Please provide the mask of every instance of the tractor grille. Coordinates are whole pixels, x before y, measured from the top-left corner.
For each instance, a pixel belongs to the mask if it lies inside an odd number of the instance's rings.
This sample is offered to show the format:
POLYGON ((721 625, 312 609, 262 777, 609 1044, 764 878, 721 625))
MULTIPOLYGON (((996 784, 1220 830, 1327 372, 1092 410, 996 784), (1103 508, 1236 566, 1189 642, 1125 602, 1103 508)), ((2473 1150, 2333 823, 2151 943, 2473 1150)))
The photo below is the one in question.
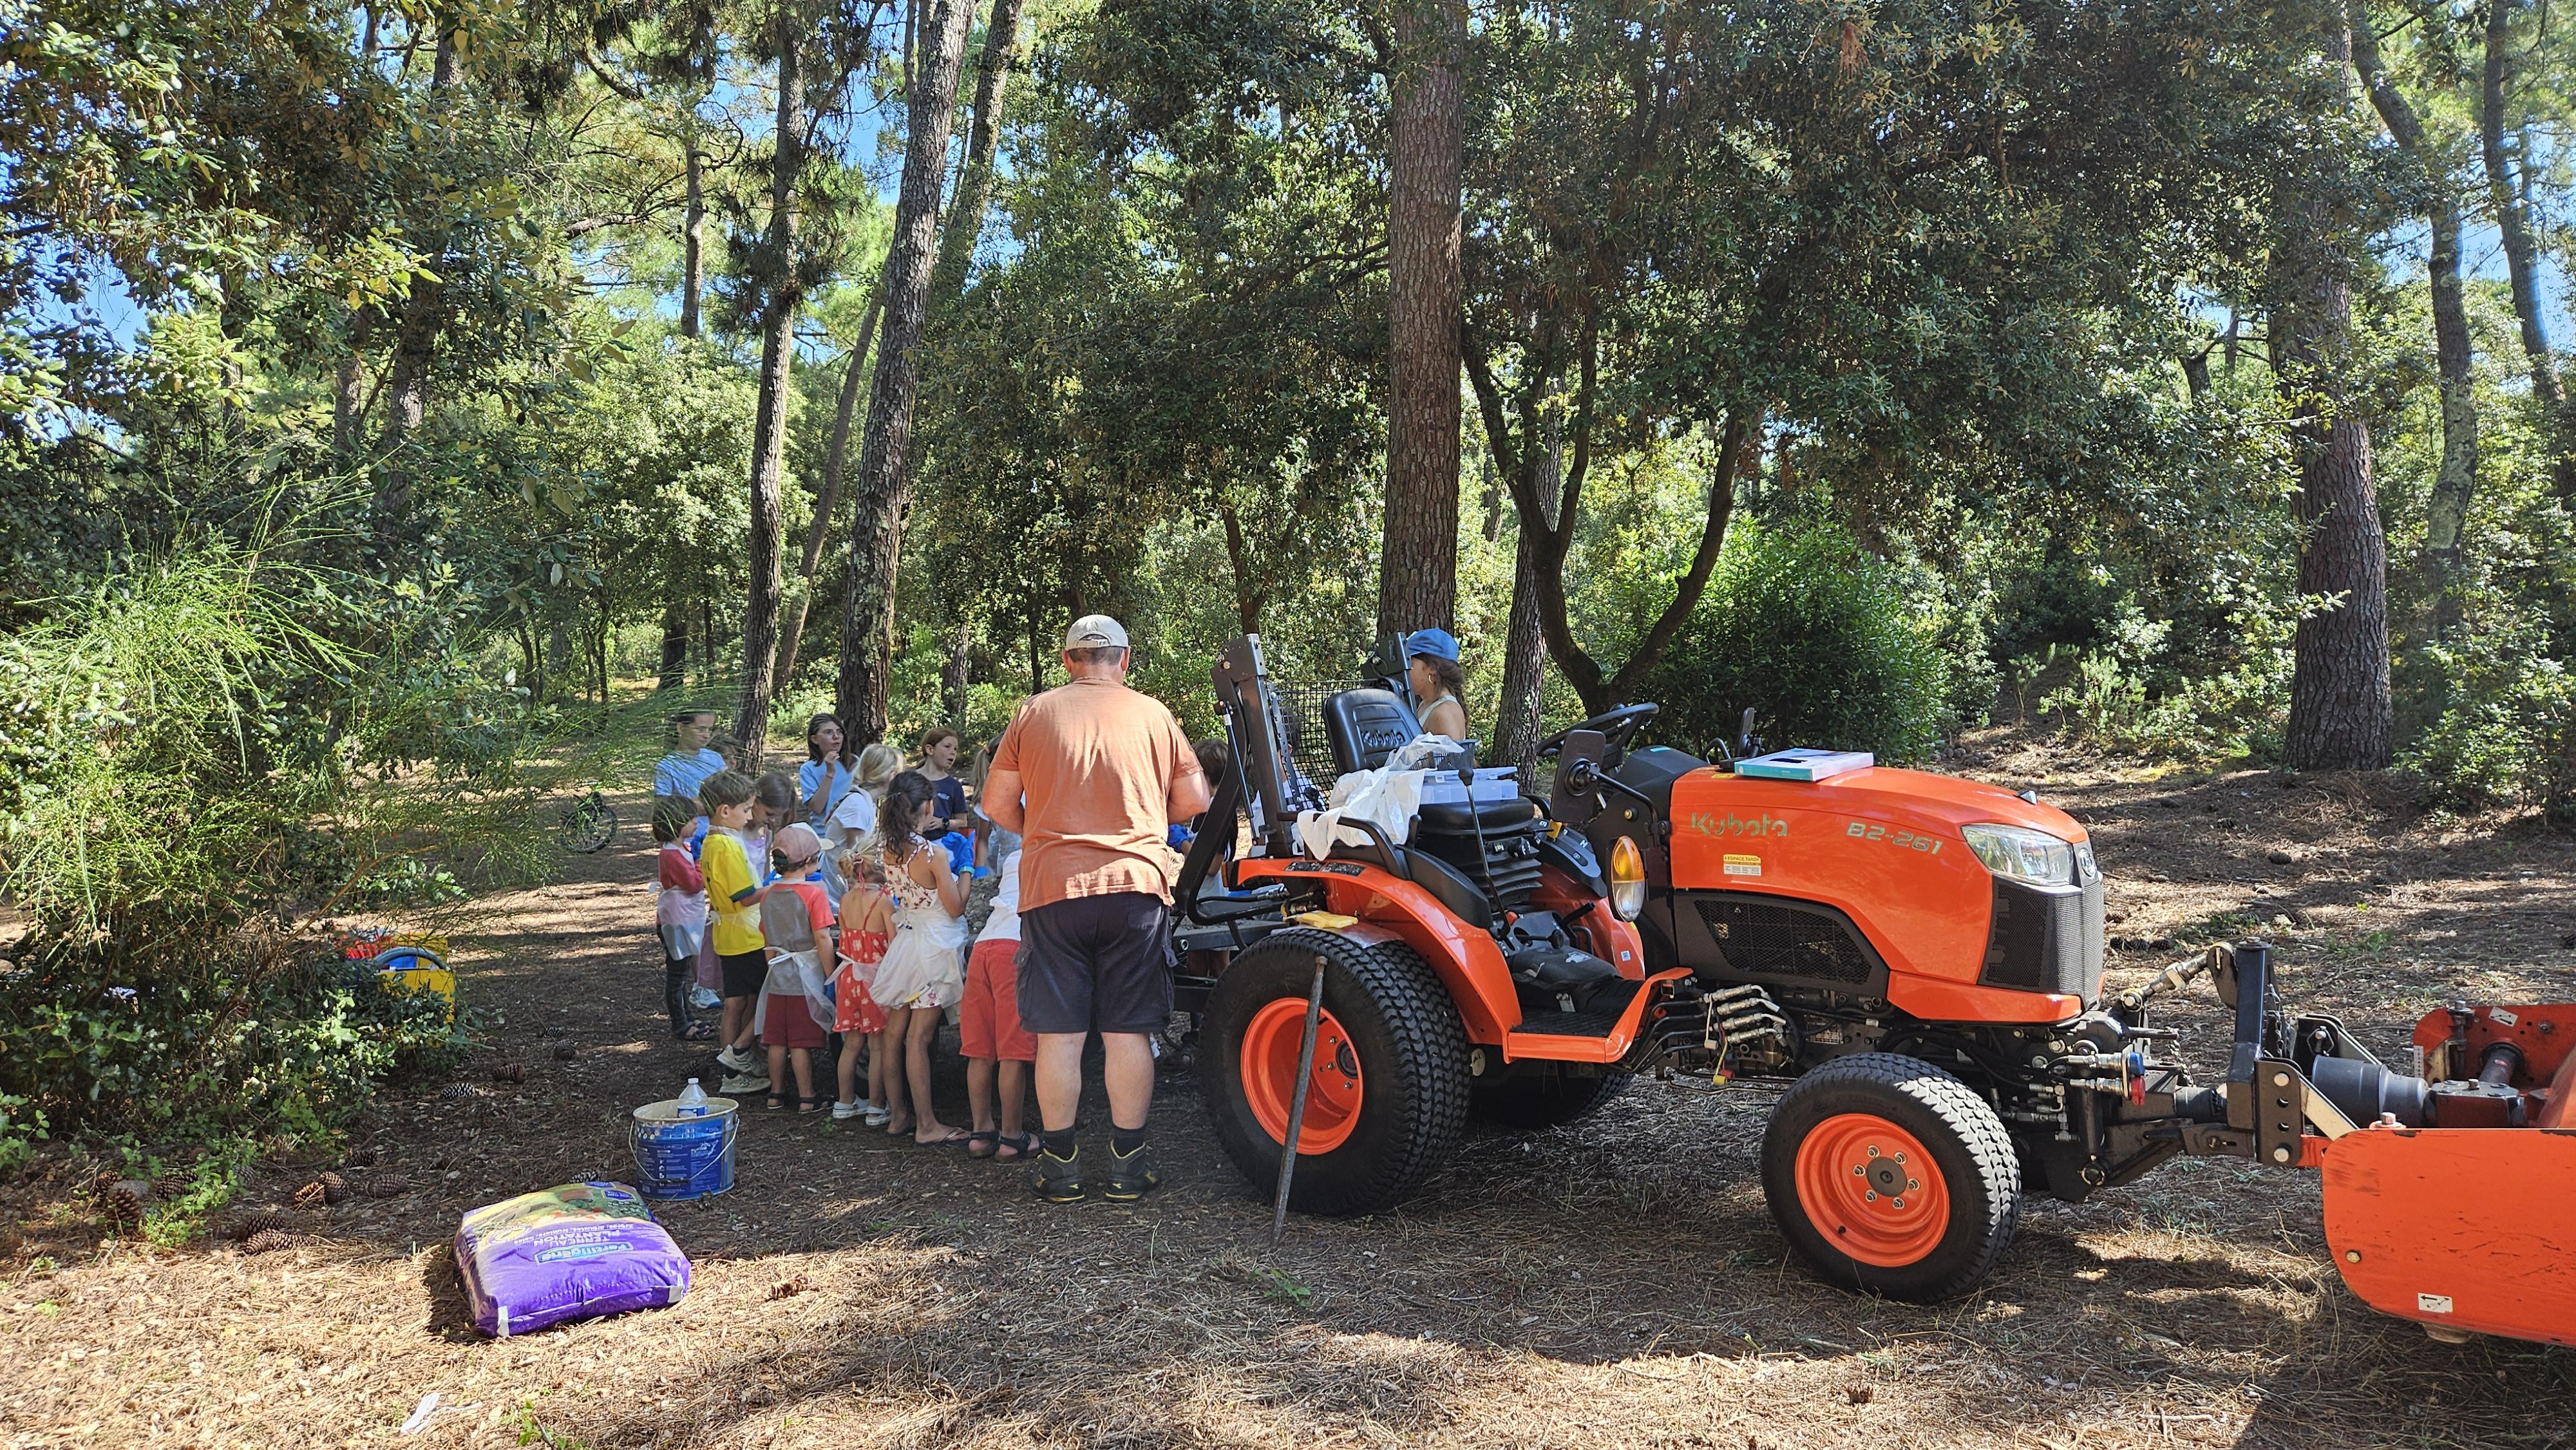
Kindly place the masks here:
POLYGON ((2104 953, 2104 891, 2099 875, 2081 887, 2044 887, 2003 877, 1995 878, 1989 937, 1979 979, 1982 985, 2075 996, 2089 1004, 2099 997, 2104 953))
POLYGON ((1746 976, 1801 978, 1863 986, 1873 977, 1872 964, 1846 925, 1833 915, 1802 905, 1754 900, 1739 896, 1699 896, 1694 903, 1730 970, 1746 976))

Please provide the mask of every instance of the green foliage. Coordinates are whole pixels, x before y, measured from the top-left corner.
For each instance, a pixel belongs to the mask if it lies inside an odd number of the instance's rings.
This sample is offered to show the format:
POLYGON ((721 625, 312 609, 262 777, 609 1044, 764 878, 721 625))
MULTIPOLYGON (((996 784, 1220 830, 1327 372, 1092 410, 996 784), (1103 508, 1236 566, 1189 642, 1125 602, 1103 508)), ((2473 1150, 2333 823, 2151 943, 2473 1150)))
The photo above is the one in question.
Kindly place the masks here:
POLYGON ((1743 708, 1757 711, 1757 732, 1770 744, 1870 750, 1891 763, 1922 760, 1934 751, 1947 727, 1948 665, 1934 640, 1918 581, 1862 552, 1848 534, 1829 524, 1800 527, 1741 527, 1732 533, 1709 591, 1652 677, 1649 695, 1665 707, 1654 728, 1659 738, 1696 749, 1733 738, 1743 708))
POLYGON ((2546 634, 2525 622, 2518 627, 2461 630, 2424 648, 2422 664, 2436 681, 2437 710, 2398 764, 2423 778, 2438 802, 2457 807, 2540 806, 2559 819, 2576 815, 2576 682, 2563 661, 2548 655, 2546 634))

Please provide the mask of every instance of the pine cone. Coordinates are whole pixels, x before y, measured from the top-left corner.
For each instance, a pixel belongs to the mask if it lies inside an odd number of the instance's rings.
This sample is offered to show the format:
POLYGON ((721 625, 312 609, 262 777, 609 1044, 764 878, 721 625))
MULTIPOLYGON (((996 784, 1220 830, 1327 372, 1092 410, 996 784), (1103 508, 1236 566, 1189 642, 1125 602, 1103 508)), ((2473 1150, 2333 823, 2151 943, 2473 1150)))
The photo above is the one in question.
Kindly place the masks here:
POLYGON ((307 1184, 297 1190, 293 1196, 293 1204, 300 1209, 318 1209, 326 1205, 326 1191, 320 1182, 316 1181, 307 1184))
POLYGON ((241 1242, 265 1234, 281 1234, 294 1236, 302 1222, 292 1214, 271 1210, 260 1210, 242 1215, 228 1224, 222 1236, 234 1242, 241 1242))
POLYGON ((194 1175, 185 1169, 172 1169, 152 1179, 152 1187, 156 1196, 163 1199, 175 1198, 187 1192, 194 1185, 194 1175))
POLYGON ((151 1201, 152 1191, 149 1182, 128 1179, 114 1182, 103 1197, 108 1218, 120 1228, 131 1229, 140 1228, 145 1209, 151 1201))
POLYGON ((372 1199, 387 1199, 407 1193, 411 1186, 406 1175, 398 1171, 387 1170, 369 1175, 357 1185, 359 1192, 372 1199))
POLYGON ((378 1151, 371 1145, 353 1146, 347 1153, 345 1167, 361 1169, 373 1167, 378 1162, 378 1151))
POLYGON ((463 1102, 470 1101, 478 1095, 478 1091, 474 1085, 462 1082, 451 1082, 440 1089, 439 1096, 442 1100, 453 1102, 463 1102))
POLYGON ((523 1065, 516 1063, 504 1063, 495 1066, 491 1072, 492 1081, 504 1083, 523 1083, 526 1078, 526 1070, 523 1065))
POLYGON ((279 1250, 317 1246, 322 1241, 314 1236, 289 1231, 272 1229, 253 1234, 243 1245, 243 1252, 251 1254, 262 1254, 279 1250))
POLYGON ((325 1170, 316 1176, 315 1182, 322 1190, 324 1204, 336 1206, 347 1198, 349 1193, 349 1184, 339 1173, 325 1170))

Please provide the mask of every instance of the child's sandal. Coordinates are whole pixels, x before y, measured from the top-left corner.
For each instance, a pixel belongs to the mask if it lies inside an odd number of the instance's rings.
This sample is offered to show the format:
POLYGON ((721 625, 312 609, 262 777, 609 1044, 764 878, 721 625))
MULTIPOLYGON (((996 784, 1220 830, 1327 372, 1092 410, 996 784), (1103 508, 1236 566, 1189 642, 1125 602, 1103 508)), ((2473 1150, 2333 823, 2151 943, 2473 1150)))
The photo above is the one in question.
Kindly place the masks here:
POLYGON ((774 1112, 783 1110, 787 1100, 785 1096, 776 1092, 772 1092, 766 1095, 765 1104, 765 1110, 774 1112))
POLYGON ((1021 1161, 1036 1156, 1039 1146, 1038 1135, 1025 1133, 1016 1137, 999 1137, 994 1154, 996 1161, 1009 1162, 1021 1161))
POLYGON ((825 1102, 824 1096, 818 1094, 800 1097, 798 1111, 800 1115, 813 1113, 821 1109, 825 1102))
POLYGON ((967 1156, 980 1159, 993 1157, 997 1153, 1000 1136, 997 1130, 978 1130, 969 1133, 965 1139, 967 1156))

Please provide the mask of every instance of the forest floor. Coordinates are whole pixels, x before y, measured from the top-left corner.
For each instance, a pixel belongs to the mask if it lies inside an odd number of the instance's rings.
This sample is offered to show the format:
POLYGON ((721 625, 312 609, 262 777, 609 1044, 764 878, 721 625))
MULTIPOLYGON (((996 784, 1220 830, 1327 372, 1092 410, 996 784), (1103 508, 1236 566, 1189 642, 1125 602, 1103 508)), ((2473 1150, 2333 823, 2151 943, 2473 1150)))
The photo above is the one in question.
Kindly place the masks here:
MULTIPOLYGON (((1479 1135, 1403 1210, 1360 1221, 1297 1220, 1273 1251, 1264 1202, 1220 1156, 1187 1075, 1167 1077, 1155 1124, 1167 1186, 1142 1204, 1040 1205, 1014 1169, 791 1115, 748 1112, 734 1192, 661 1211, 698 1274, 684 1305, 492 1343, 469 1331, 447 1243, 467 1207, 578 1178, 628 1175, 626 1111, 709 1069, 659 1022, 645 834, 631 824, 608 854, 573 861, 562 883, 497 900, 490 932, 460 945, 465 1000, 482 1013, 487 1044, 457 1075, 475 1096, 451 1102, 431 1083, 387 1098, 353 1139, 408 1176, 411 1192, 307 1215, 322 1245, 251 1256, 219 1240, 178 1250, 107 1238, 78 1187, 34 1178, 8 1188, 0 1277, 0 1439, 10 1444, 557 1446, 1794 1446, 2576 1445, 2576 1354, 2486 1339, 2446 1346, 2358 1304, 2327 1262, 2315 1176, 2188 1159, 2080 1207, 2033 1199, 1999 1271, 1973 1298, 1927 1310, 1832 1291, 1794 1263, 1764 1212, 1754 1163, 1769 1090, 1643 1083, 1597 1118, 1542 1138, 1479 1135), (431 1391, 441 1402, 415 1436, 397 1429, 431 1391)), ((2201 943, 2256 926, 2278 939, 2289 1000, 2340 1014, 2392 1049, 2418 1014, 2448 999, 2567 1000, 2576 984, 2576 844, 2525 821, 2426 818, 2395 783, 2131 769, 1995 733, 1947 768, 2042 790, 2095 832, 2119 938, 2201 943)), ((332 1157, 257 1165, 240 1202, 279 1206, 332 1157)), ((2214 1055, 2226 1029, 2210 1008, 2185 1015, 2196 1059, 2214 1055)), ((2111 981, 2126 986, 2179 951, 2120 950, 2111 981)))

